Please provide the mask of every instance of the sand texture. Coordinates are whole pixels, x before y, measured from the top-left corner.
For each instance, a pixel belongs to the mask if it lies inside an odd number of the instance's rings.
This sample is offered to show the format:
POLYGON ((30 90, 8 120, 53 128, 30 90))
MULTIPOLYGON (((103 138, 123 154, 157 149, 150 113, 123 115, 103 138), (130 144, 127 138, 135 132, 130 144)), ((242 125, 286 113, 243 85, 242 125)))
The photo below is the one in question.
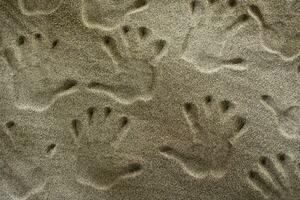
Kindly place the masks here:
POLYGON ((0 0, 0 200, 300 200, 300 0, 0 0))

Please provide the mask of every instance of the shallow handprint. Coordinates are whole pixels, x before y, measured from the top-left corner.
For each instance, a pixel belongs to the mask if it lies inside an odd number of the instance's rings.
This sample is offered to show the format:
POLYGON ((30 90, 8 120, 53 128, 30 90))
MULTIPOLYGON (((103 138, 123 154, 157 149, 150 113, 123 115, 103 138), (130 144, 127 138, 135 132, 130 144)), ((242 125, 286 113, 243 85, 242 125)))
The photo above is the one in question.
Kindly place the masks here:
POLYGON ((278 200, 298 200, 300 195, 299 180, 300 182, 299 165, 295 160, 292 155, 280 153, 273 157, 269 157, 261 156, 256 169, 249 170, 248 178, 249 182, 253 187, 253 189, 257 190, 265 199, 278 200))
POLYGON ((291 106, 287 108, 283 109, 278 105, 272 97, 268 95, 262 95, 262 101, 264 105, 270 109, 275 113, 279 123, 279 129, 281 134, 287 138, 292 139, 299 139, 300 137, 300 107, 295 105, 296 106, 291 106))
POLYGON ((211 73, 216 72, 224 68, 237 71, 242 71, 247 69, 247 62, 243 57, 229 56, 223 50, 226 45, 226 42, 235 36, 243 25, 248 21, 249 17, 246 12, 235 10, 234 7, 237 6, 237 2, 228 1, 226 4, 225 1, 211 1, 207 0, 203 1, 195 0, 191 2, 192 16, 192 24, 193 24, 185 38, 183 45, 183 52, 182 59, 194 65, 200 72, 211 73), (200 45, 195 45, 195 42, 202 44, 200 45))
POLYGON ((123 40, 120 45, 116 40, 109 36, 103 37, 103 48, 111 58, 114 71, 110 76, 104 77, 99 80, 94 80, 88 83, 87 87, 91 92, 104 93, 112 97, 117 101, 127 104, 140 100, 146 101, 151 99, 158 73, 155 64, 155 62, 159 61, 166 52, 166 41, 153 37, 151 30, 145 27, 133 28, 129 26, 124 26, 122 29, 122 36, 123 40), (124 51, 120 50, 122 46, 125 50, 124 51))
POLYGON ((4 48, 1 53, 12 74, 12 79, 15 96, 15 105, 21 109, 27 109, 37 111, 41 111, 46 109, 60 97, 70 94, 76 91, 77 81, 72 79, 58 80, 53 79, 48 71, 44 68, 43 64, 45 57, 41 53, 44 48, 52 48, 43 43, 42 34, 37 33, 32 37, 26 37, 21 34, 16 41, 16 45, 7 47, 4 48))
POLYGON ((41 167, 37 166, 31 162, 28 155, 24 151, 32 147, 28 142, 27 134, 16 132, 17 126, 14 122, 10 121, 6 123, 5 128, 0 128, 0 135, 1 147, 0 152, 1 156, 0 163, 0 181, 5 189, 12 198, 18 200, 25 200, 38 193, 42 191, 46 183, 46 177, 44 172, 41 167))
POLYGON ((130 123, 127 117, 121 116, 113 111, 110 107, 104 107, 104 109, 99 109, 91 107, 87 110, 85 120, 80 120, 76 119, 72 121, 73 133, 76 145, 78 146, 76 163, 77 171, 78 171, 76 179, 78 183, 91 187, 97 190, 107 190, 125 179, 133 178, 141 174, 142 168, 141 160, 130 155, 121 153, 118 151, 128 132, 129 124, 130 123))
POLYGON ((186 146, 182 149, 174 148, 169 145, 160 146, 160 151, 166 158, 174 160, 179 163, 184 171, 191 176, 200 179, 210 176, 214 178, 222 178, 226 173, 229 162, 232 155, 233 145, 238 138, 244 133, 244 127, 246 122, 245 118, 238 115, 233 112, 234 105, 230 102, 226 100, 217 103, 211 96, 207 96, 205 99, 203 108, 192 103, 186 103, 183 107, 185 116, 190 129, 191 139, 190 145, 186 146))
POLYGON ((281 5, 280 9, 276 8, 272 9, 274 2, 268 2, 264 3, 266 7, 271 9, 270 13, 263 13, 262 9, 257 5, 253 4, 249 6, 248 11, 249 15, 256 21, 260 28, 260 36, 262 45, 266 51, 275 54, 279 55, 282 59, 288 61, 296 59, 300 54, 300 28, 300 16, 297 10, 297 5, 296 1, 278 1, 279 6, 281 5), (276 11, 283 11, 280 13, 274 12, 276 11), (271 20, 274 18, 276 20, 271 20))

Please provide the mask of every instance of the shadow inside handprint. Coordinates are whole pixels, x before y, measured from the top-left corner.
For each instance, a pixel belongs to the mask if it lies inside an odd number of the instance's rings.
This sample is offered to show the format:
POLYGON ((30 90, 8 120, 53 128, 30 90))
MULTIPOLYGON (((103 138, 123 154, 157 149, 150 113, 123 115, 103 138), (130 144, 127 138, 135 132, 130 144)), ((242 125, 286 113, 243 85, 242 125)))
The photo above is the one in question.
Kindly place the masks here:
POLYGON ((126 137, 128 130, 128 119, 125 117, 121 117, 116 113, 113 112, 110 107, 105 107, 104 110, 98 110, 92 107, 87 110, 87 118, 82 122, 76 119, 72 121, 73 133, 78 148, 76 165, 77 163, 77 181, 82 184, 93 188, 97 190, 108 190, 123 179, 133 178, 142 172, 142 165, 140 160, 130 155, 118 152, 121 143, 126 137))
POLYGON ((248 178, 249 182, 254 189, 260 192, 260 193, 265 199, 280 200, 299 200, 300 190, 299 183, 300 179, 299 168, 300 165, 294 160, 293 155, 283 154, 285 153, 280 153, 273 157, 269 157, 261 156, 256 168, 249 171, 248 178))
POLYGON ((117 27, 124 19, 125 15, 136 12, 139 12, 147 8, 148 4, 147 0, 130 0, 126 1, 114 0, 82 0, 81 14, 82 16, 83 22, 87 27, 92 28, 98 28, 104 30, 109 30, 117 27))
POLYGON ((245 119, 237 115, 233 112, 233 104, 226 100, 218 103, 209 96, 207 96, 203 108, 199 107, 192 103, 186 103, 184 106, 184 113, 189 126, 192 139, 188 145, 180 149, 172 147, 168 145, 161 146, 159 149, 162 155, 179 163, 186 173, 195 178, 205 178, 209 176, 216 178, 220 178, 224 176, 226 172, 226 168, 230 161, 232 154, 233 145, 235 141, 244 131, 245 119))
POLYGON ((166 52, 166 41, 152 37, 151 30, 144 27, 136 28, 132 28, 128 26, 124 26, 122 29, 122 37, 123 41, 122 44, 118 44, 116 40, 111 37, 107 36, 103 38, 103 48, 111 58, 114 71, 112 74, 99 80, 89 82, 87 86, 90 91, 95 92, 105 93, 116 100, 125 104, 133 103, 138 100, 149 100, 152 98, 154 87, 158 74, 154 63, 158 61, 166 52), (121 51, 121 47, 125 48, 125 51, 121 51))
POLYGON ((32 163, 27 155, 22 153, 26 149, 24 141, 20 143, 18 138, 14 139, 17 137, 14 130, 17 125, 11 121, 6 123, 6 128, 1 128, 0 133, 1 148, 0 171, 0 181, 7 192, 13 199, 20 199, 25 200, 33 195, 42 191, 46 183, 46 177, 44 172, 40 166, 36 166, 32 163))

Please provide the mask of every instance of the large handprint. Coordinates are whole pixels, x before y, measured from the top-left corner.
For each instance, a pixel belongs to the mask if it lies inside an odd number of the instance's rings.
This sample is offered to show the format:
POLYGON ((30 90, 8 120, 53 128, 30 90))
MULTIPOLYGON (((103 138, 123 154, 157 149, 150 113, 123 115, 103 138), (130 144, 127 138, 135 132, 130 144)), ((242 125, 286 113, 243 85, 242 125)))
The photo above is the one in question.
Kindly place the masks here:
POLYGON ((127 117, 121 115, 114 111, 109 107, 100 108, 90 107, 87 111, 83 120, 75 119, 72 121, 73 135, 78 148, 77 153, 77 162, 76 160, 78 174, 76 179, 79 183, 93 188, 97 190, 108 190, 116 184, 125 179, 133 178, 141 174, 142 170, 141 159, 136 158, 131 155, 125 154, 118 151, 128 132, 130 122, 127 117))
POLYGON ((224 176, 227 170, 227 166, 229 163, 232 155, 233 145, 238 138, 244 133, 245 118, 241 117, 233 112, 234 105, 230 102, 226 100, 217 103, 211 96, 207 96, 204 103, 204 106, 198 106, 192 103, 186 103, 183 108, 186 119, 190 129, 191 139, 188 145, 181 148, 176 148, 166 145, 160 147, 160 153, 169 159, 174 160, 179 163, 183 170, 192 177, 201 179, 210 176, 214 178, 220 178, 224 176))
POLYGON ((103 37, 103 46, 104 50, 111 58, 114 71, 115 72, 98 80, 91 81, 87 86, 91 92, 105 93, 118 101, 126 104, 134 102, 138 100, 148 100, 152 99, 154 87, 158 74, 155 64, 166 52, 166 41, 161 39, 156 39, 151 30, 145 27, 138 27, 124 26, 122 29, 122 42, 118 44, 117 40, 109 36, 103 37))

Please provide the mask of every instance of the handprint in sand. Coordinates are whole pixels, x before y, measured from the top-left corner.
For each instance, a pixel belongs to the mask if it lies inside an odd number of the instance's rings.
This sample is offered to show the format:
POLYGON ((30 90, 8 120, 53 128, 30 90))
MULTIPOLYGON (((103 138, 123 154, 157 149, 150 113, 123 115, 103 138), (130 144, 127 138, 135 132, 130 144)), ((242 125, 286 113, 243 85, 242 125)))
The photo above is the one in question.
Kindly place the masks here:
POLYGON ((205 178, 209 176, 215 178, 221 178, 226 174, 227 168, 232 156, 234 146, 233 146, 236 141, 245 131, 245 126, 246 122, 245 118, 235 113, 234 108, 234 104, 229 101, 225 100, 218 102, 210 96, 207 96, 203 102, 203 105, 197 105, 193 103, 185 103, 183 106, 183 112, 189 127, 189 134, 190 142, 182 147, 174 147, 170 145, 164 145, 159 148, 161 154, 167 158, 176 161, 186 173, 195 178, 205 178))
POLYGON ((76 178, 77 182, 86 186, 91 187, 97 190, 107 190, 109 189, 123 180, 131 179, 141 174, 143 169, 142 160, 131 155, 125 154, 119 151, 122 144, 126 138, 129 130, 130 122, 128 118, 113 110, 110 107, 106 106, 103 108, 98 108, 92 107, 88 108, 85 115, 82 120, 76 119, 72 121, 73 136, 77 147, 76 160, 77 173, 76 178))

